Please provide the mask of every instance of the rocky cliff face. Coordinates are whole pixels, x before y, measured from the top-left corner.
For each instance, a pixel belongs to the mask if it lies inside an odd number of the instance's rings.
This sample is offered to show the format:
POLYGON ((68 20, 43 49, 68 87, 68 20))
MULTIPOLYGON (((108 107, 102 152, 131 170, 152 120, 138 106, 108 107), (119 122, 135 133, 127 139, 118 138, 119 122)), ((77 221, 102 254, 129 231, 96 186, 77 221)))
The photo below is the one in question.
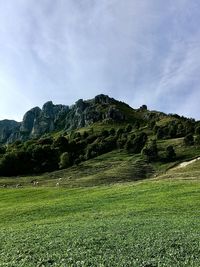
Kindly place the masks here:
POLYGON ((3 120, 1 121, 0 122, 0 143, 4 143, 10 140, 9 139, 9 138, 17 140, 18 139, 18 135, 20 126, 20 123, 12 120, 3 120))
POLYGON ((92 100, 84 101, 81 99, 76 102, 75 105, 73 105, 69 111, 66 116, 65 123, 65 130, 70 130, 88 126, 96 122, 101 121, 109 120, 110 121, 122 121, 125 119, 125 115, 116 108, 116 105, 117 101, 105 95, 102 94, 97 96, 93 99, 92 100))
POLYGON ((41 110, 38 106, 30 110, 24 115, 22 123, 21 122, 20 133, 21 139, 34 138, 40 137, 42 135, 46 133, 48 133, 58 129, 59 120, 60 120, 62 116, 66 116, 67 112, 68 112, 69 108, 68 106, 60 105, 54 105, 51 100, 43 105, 42 109, 41 110))
POLYGON ((79 128, 90 125, 95 122, 100 121, 121 121, 125 120, 125 115, 118 109, 116 103, 119 102, 105 95, 97 95, 94 99, 85 101, 81 99, 79 100, 71 107, 63 105, 55 105, 50 101, 44 104, 42 108, 36 107, 33 108, 27 112, 25 114, 21 123, 5 120, 0 122, 0 143, 13 142, 16 140, 26 140, 32 138, 37 138, 41 136, 46 133, 63 129, 67 131, 70 130, 79 128))

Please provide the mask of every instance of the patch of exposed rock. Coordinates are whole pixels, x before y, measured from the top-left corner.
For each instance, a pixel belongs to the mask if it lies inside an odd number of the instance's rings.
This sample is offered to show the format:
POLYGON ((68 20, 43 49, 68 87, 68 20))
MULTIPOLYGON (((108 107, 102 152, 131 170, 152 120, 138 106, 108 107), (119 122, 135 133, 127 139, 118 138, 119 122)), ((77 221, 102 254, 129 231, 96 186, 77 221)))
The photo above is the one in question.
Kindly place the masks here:
POLYGON ((13 142, 17 140, 27 140, 31 138, 37 138, 41 136, 46 133, 49 133, 53 131, 66 130, 66 131, 83 127, 88 126, 96 122, 101 121, 121 121, 125 120, 125 116, 117 107, 117 101, 110 97, 102 94, 97 96, 93 99, 84 101, 83 99, 78 100, 75 104, 70 107, 63 105, 54 105, 51 100, 43 105, 42 109, 35 107, 30 110, 26 112, 21 123, 13 121, 3 120, 5 121, 0 121, 0 142, 4 143, 7 142, 13 142))

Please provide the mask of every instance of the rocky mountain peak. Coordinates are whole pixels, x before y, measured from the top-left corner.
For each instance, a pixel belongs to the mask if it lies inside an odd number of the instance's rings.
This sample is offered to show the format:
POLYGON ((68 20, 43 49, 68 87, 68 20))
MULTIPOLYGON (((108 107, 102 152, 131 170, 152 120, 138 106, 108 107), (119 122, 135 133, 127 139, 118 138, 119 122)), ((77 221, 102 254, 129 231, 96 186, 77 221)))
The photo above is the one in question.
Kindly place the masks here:
POLYGON ((46 133, 49 133, 53 131, 65 130, 67 131, 90 125, 95 122, 107 120, 119 121, 123 121, 125 118, 125 116, 116 106, 118 102, 112 98, 103 94, 99 94, 94 99, 88 100, 79 99, 75 104, 70 107, 65 105, 54 105, 52 101, 45 102, 41 110, 39 107, 35 107, 26 112, 21 123, 12 122, 10 121, 9 127, 2 121, 0 121, 0 142, 12 142, 16 140, 26 140, 32 138, 37 138, 41 136, 46 133))
POLYGON ((100 94, 101 95, 97 95, 94 99, 95 104, 108 104, 113 103, 111 102, 115 99, 110 98, 108 95, 100 94))

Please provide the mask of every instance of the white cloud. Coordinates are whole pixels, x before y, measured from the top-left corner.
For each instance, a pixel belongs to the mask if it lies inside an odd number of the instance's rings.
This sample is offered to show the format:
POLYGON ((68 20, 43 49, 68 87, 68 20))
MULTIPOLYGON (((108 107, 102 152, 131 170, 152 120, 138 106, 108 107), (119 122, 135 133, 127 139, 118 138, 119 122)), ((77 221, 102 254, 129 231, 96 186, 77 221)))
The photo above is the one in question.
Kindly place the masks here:
POLYGON ((53 1, 45 0, 40 1, 30 0, 0 0, 0 70, 1 80, 0 95, 0 116, 19 118, 30 105, 40 105, 50 99, 57 103, 71 104, 79 98, 90 98, 99 93, 105 93, 125 101, 136 107, 146 103, 150 108, 163 110, 167 112, 176 112, 198 117, 198 108, 189 108, 196 105, 195 97, 198 93, 200 58, 200 34, 197 26, 200 20, 198 13, 200 5, 197 1, 179 0, 175 1, 145 0, 126 1, 114 0, 105 0, 99 1, 87 0, 73 1, 57 0, 53 1), (15 103, 17 98, 23 99, 17 117, 15 103), (4 106, 10 106, 9 112, 4 106))

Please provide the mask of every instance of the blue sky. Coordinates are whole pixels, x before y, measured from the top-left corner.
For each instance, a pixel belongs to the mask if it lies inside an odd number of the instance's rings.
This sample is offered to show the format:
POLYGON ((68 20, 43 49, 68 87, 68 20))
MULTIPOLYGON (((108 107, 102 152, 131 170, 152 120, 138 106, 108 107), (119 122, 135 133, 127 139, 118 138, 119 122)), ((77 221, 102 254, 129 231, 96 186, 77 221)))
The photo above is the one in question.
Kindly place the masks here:
POLYGON ((42 106, 46 101, 51 100, 56 104, 73 104, 78 98, 89 99, 102 92, 123 101, 136 108, 143 104, 147 104, 150 109, 155 109, 169 113, 175 113, 200 119, 200 110, 199 106, 200 92, 200 6, 199 0, 71 0, 0 0, 0 119, 15 119, 20 121, 27 110, 35 106, 42 106))

